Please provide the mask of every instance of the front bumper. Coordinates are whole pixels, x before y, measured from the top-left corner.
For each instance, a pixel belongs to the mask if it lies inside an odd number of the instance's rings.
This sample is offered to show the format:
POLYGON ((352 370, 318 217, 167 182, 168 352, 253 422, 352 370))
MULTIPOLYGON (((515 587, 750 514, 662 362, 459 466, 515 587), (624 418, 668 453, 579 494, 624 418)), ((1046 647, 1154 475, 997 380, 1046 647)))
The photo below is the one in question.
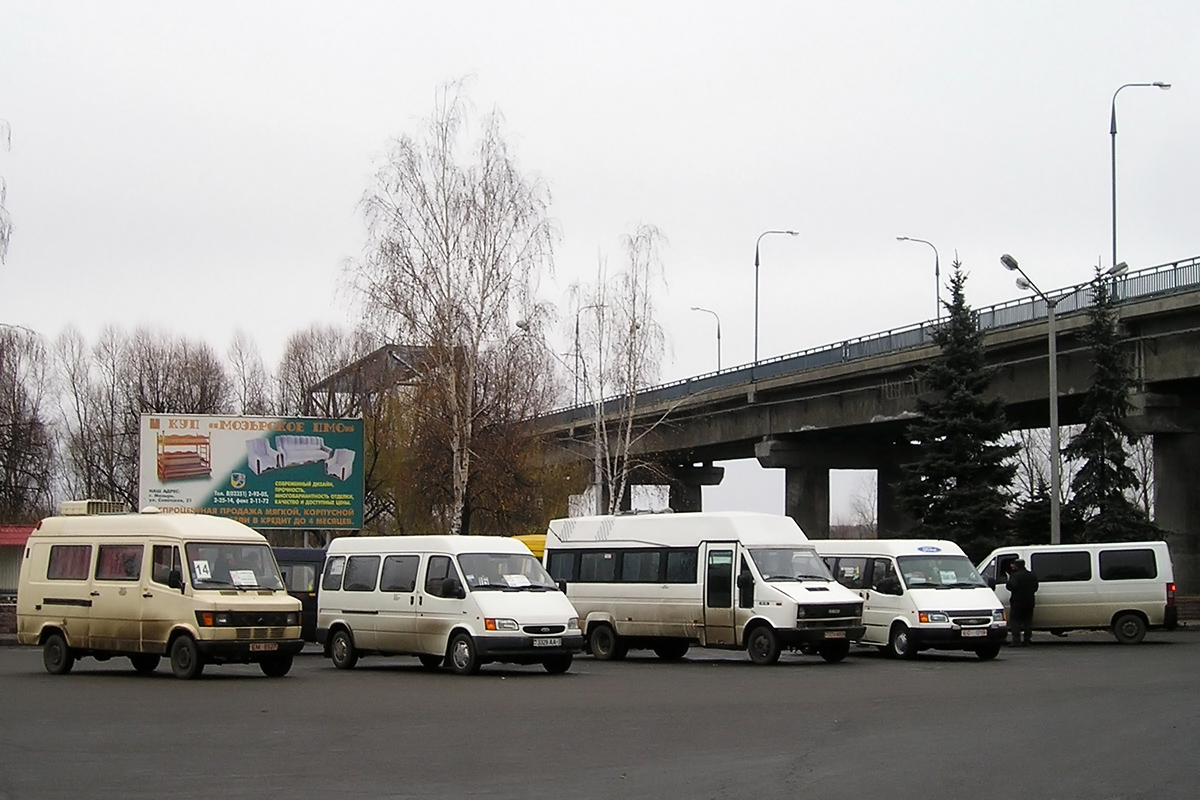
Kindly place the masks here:
POLYGON ((294 656, 302 651, 305 643, 302 639, 286 640, 255 641, 237 640, 197 640, 196 645, 205 661, 211 663, 256 663, 264 660, 281 656, 294 656), (273 649, 259 649, 264 647, 273 647, 273 649))
POLYGON ((832 641, 843 641, 856 642, 862 639, 866 631, 865 626, 858 625, 842 628, 775 629, 780 642, 783 646, 793 648, 808 645, 818 645, 832 641))
POLYGON ((1005 643, 1007 635, 1007 627, 1002 625, 985 628, 937 628, 913 627, 909 629, 909 635, 919 649, 974 650, 983 645, 1005 643), (985 635, 963 635, 964 631, 986 631, 985 635))
POLYGON ((528 636, 479 636, 475 638, 476 651, 480 659, 486 662, 537 663, 548 657, 576 654, 582 651, 584 642, 582 634, 547 637, 536 637, 562 639, 559 646, 537 647, 533 645, 535 637, 528 636))

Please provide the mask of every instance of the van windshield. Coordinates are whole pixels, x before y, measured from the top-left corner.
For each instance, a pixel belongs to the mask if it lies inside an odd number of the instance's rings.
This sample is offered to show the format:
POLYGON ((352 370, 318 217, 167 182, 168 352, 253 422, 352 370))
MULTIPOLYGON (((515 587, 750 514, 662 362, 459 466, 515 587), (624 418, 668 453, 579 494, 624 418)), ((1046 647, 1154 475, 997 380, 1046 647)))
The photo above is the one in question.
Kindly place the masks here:
POLYGON ((196 588, 209 588, 229 586, 244 590, 255 589, 283 590, 284 586, 268 544, 189 542, 185 547, 192 583, 196 588))
POLYGON ((804 548, 771 547, 773 548, 749 548, 749 552, 764 581, 787 581, 810 580, 833 581, 828 569, 812 547, 804 548))
POLYGON ((987 587, 987 585, 967 558, 963 556, 945 555, 947 556, 903 556, 896 558, 906 586, 911 589, 922 588, 942 589, 987 587))
POLYGON ((530 555, 505 553, 472 553, 458 555, 459 564, 468 586, 471 590, 538 591, 558 590, 556 584, 540 563, 530 555))

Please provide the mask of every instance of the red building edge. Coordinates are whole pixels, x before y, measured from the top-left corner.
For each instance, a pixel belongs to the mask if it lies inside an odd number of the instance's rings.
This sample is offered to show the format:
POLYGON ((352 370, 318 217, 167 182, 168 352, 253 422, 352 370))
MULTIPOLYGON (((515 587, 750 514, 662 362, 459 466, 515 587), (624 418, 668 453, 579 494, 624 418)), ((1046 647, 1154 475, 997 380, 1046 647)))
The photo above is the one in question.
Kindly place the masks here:
POLYGON ((14 546, 23 547, 34 529, 33 525, 0 525, 0 546, 14 546))

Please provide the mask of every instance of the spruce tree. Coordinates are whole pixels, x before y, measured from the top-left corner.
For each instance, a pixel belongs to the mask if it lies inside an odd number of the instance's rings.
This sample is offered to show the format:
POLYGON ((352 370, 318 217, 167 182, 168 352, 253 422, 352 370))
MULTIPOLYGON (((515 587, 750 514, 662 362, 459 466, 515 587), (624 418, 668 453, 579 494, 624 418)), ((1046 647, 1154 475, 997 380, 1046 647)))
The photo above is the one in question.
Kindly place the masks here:
POLYGON ((964 299, 966 275, 956 260, 949 283, 951 298, 944 303, 947 315, 932 336, 942 352, 921 373, 922 396, 916 402, 920 417, 909 424, 909 438, 918 448, 918 458, 907 466, 899 491, 901 506, 918 524, 906 534, 911 537, 948 539, 956 542, 975 560, 1007 541, 1010 528, 1007 508, 1012 498, 1011 484, 1017 468, 1012 459, 1019 447, 999 444, 1007 429, 1003 399, 984 397, 996 371, 986 364, 982 335, 975 315, 964 299))
POLYGON ((1106 275, 1098 268, 1092 283, 1093 303, 1088 309, 1088 323, 1081 334, 1083 342, 1091 349, 1094 368, 1093 378, 1082 404, 1083 426, 1064 448, 1063 454, 1068 460, 1083 462, 1071 482, 1071 508, 1083 522, 1082 530, 1069 540, 1064 530, 1063 541, 1127 541, 1162 538, 1161 533, 1139 506, 1129 500, 1128 495, 1139 486, 1136 472, 1128 465, 1129 453, 1127 447, 1137 439, 1123 427, 1123 421, 1131 409, 1129 395, 1134 385, 1130 366, 1121 348, 1123 336, 1115 303, 1106 275))

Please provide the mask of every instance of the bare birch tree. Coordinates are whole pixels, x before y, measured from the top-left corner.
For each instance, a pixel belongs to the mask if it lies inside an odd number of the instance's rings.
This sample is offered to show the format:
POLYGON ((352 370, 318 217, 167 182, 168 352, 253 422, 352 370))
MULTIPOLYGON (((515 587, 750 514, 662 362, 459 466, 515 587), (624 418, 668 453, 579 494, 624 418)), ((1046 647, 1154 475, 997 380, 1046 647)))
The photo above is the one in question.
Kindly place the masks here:
POLYGON ((227 352, 233 396, 233 410, 237 413, 248 415, 270 415, 274 413, 276 405, 272 397, 271 379, 266 370, 259 349, 248 336, 239 330, 235 334, 227 352))
POLYGON ((31 521, 47 514, 53 508, 55 443, 50 414, 51 390, 51 372, 48 353, 41 336, 35 332, 16 326, 0 325, 0 521, 17 522, 31 521))
MULTIPOLYGON (((7 186, 4 177, 0 174, 0 266, 5 262, 13 228, 10 214, 6 208, 6 198, 7 186)), ((11 133, 8 121, 0 120, 0 149, 7 151, 11 143, 11 133)))
POLYGON ((436 424, 445 428, 444 446, 449 457, 447 531, 462 532, 473 468, 477 432, 488 404, 485 395, 498 385, 488 379, 489 352, 507 347, 518 321, 535 322, 547 312, 534 298, 539 275, 551 267, 553 230, 547 218, 548 190, 543 182, 518 170, 495 113, 483 119, 477 141, 465 142, 468 119, 459 83, 441 89, 433 113, 416 136, 404 135, 393 144, 364 201, 369 238, 363 258, 350 267, 367 316, 397 342, 424 348, 425 356, 419 364, 417 425, 436 424))

